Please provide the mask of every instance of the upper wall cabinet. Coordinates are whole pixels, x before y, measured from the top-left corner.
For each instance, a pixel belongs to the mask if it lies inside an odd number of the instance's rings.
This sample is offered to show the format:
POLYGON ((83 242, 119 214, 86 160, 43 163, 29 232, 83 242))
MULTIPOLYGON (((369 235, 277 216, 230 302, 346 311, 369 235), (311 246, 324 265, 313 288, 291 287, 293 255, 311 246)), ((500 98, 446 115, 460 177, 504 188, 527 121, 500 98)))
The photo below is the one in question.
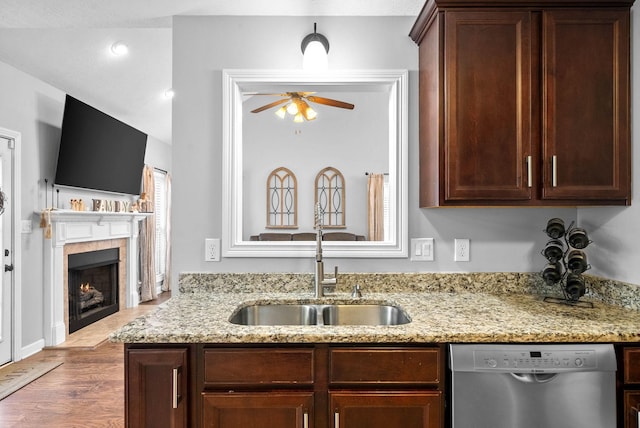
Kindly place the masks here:
POLYGON ((565 3, 557 9, 552 2, 542 2, 540 7, 510 3, 510 7, 491 7, 491 0, 476 4, 468 0, 430 0, 425 6, 409 34, 419 46, 420 163, 420 207, 457 206, 629 205, 631 196, 630 117, 630 0, 605 3, 565 3))

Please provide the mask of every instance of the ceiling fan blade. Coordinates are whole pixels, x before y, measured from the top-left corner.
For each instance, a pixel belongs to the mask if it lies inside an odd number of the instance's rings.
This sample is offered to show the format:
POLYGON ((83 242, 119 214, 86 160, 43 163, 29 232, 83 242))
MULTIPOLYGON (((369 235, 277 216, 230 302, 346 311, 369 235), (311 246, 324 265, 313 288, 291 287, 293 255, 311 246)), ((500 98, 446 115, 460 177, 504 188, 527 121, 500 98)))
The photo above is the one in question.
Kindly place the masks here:
POLYGON ((290 95, 290 93, 264 93, 252 92, 250 93, 248 92, 241 95, 246 96, 276 96, 289 97, 290 95))
POLYGON ((254 113, 258 113, 271 108, 285 103, 291 100, 288 99, 290 98, 284 98, 286 99, 281 99, 255 109, 250 112, 254 113))
POLYGON ((354 104, 327 98, 323 97, 313 96, 307 96, 306 99, 312 102, 346 109, 354 109, 354 104))

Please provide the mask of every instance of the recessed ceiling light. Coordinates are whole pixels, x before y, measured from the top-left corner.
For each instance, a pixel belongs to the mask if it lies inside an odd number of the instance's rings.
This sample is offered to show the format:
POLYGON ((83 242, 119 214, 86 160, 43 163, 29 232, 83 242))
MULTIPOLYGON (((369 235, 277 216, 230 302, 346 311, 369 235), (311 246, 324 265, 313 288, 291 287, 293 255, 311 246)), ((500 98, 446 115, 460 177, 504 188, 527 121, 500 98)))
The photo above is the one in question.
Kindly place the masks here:
POLYGON ((127 54, 128 52, 128 46, 122 42, 117 42, 111 45, 111 51, 114 55, 118 56, 122 56, 127 54))

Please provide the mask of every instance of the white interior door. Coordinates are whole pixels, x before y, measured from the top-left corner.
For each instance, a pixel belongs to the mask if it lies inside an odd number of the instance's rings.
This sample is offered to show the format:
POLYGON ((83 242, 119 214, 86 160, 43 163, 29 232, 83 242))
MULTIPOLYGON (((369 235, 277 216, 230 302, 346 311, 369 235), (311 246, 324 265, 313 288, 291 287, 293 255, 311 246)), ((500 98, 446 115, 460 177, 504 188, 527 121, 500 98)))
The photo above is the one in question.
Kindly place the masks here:
POLYGON ((2 193, 2 208, 0 208, 0 241, 3 245, 0 249, 3 255, 0 267, 3 273, 0 277, 0 365, 12 361, 13 352, 12 321, 14 270, 14 251, 12 210, 10 206, 12 199, 12 149, 15 144, 15 140, 0 135, 0 189, 2 193))

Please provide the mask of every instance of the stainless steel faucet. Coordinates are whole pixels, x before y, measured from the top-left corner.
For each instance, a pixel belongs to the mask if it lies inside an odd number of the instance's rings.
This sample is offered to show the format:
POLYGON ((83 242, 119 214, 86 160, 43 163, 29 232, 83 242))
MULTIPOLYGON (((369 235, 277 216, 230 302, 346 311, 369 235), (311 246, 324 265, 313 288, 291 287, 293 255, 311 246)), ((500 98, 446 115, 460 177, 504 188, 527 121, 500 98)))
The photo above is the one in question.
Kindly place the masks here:
POLYGON ((338 267, 335 266, 334 278, 325 278, 324 273, 324 267, 322 255, 322 215, 319 204, 316 204, 315 209, 315 225, 317 230, 316 251, 315 276, 314 280, 315 298, 323 297, 326 289, 334 291, 336 287, 338 279, 338 267))

